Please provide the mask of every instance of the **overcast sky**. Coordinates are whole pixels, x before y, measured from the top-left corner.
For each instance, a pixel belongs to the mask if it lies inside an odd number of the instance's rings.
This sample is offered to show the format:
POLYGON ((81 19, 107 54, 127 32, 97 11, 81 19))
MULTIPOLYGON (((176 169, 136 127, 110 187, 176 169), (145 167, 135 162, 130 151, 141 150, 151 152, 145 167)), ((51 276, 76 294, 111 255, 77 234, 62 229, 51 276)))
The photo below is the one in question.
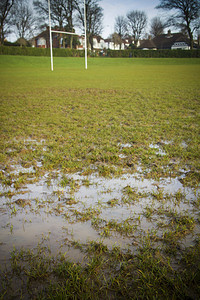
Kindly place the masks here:
POLYGON ((158 0, 102 0, 98 3, 104 10, 104 19, 103 23, 104 27, 102 34, 103 39, 104 38, 108 38, 107 37, 114 32, 114 28, 115 20, 116 17, 121 15, 126 16, 127 12, 134 10, 140 10, 144 11, 147 15, 148 19, 148 24, 152 18, 156 16, 160 16, 163 12, 160 10, 154 8, 161 2, 158 0))

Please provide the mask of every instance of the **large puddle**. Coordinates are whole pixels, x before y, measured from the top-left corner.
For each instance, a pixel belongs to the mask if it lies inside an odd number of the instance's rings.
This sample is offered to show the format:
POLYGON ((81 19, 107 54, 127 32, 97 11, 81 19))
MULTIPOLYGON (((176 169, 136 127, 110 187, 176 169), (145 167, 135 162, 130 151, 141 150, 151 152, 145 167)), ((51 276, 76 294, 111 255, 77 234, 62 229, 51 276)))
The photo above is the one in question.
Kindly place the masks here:
MULTIPOLYGON (((85 244, 91 241, 101 241, 109 247, 118 246, 124 249, 137 246, 141 236, 153 232, 161 238, 166 230, 166 225, 171 223, 172 218, 183 216, 191 217, 196 221, 199 217, 199 209, 196 204, 199 197, 199 191, 183 186, 178 178, 164 178, 159 181, 144 179, 141 174, 125 174, 118 178, 109 178, 99 177, 96 173, 86 177, 79 173, 65 176, 56 171, 52 173, 46 173, 38 182, 28 184, 17 191, 13 187, 5 188, 1 185, 0 214, 1 237, 0 246, 0 261, 2 266, 7 261, 13 248, 34 248, 40 243, 44 244, 52 254, 64 253, 67 258, 77 261, 83 261, 83 255, 80 250, 74 248, 72 243, 77 242, 85 244)), ((198 226, 181 242, 186 244, 192 242, 200 231, 198 226)), ((16 172, 23 172, 32 173, 34 169, 19 167, 16 172)))

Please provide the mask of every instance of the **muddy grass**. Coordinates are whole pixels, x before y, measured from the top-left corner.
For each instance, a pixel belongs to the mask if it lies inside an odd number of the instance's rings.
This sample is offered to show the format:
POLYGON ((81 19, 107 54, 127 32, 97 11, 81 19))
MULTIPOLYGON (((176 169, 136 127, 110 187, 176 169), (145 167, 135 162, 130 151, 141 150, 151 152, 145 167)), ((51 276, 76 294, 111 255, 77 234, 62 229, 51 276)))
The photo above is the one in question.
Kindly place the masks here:
POLYGON ((85 175, 78 173, 67 175, 57 171, 46 173, 33 184, 32 168, 19 168, 21 176, 26 173, 26 184, 17 189, 11 187, 2 189, 1 198, 1 241, 0 250, 3 291, 5 300, 12 296, 18 298, 21 294, 25 297, 45 297, 50 294, 53 299, 57 297, 100 298, 136 298, 141 295, 138 286, 138 280, 144 290, 149 283, 149 290, 145 291, 145 295, 169 298, 173 297, 178 298, 188 295, 196 298, 199 292, 198 285, 198 274, 200 223, 199 212, 200 198, 198 189, 184 186, 179 179, 185 179, 186 173, 182 172, 180 178, 161 178, 157 180, 143 178, 140 168, 133 174, 124 174, 118 177, 101 177, 95 172, 90 175, 85 175), (164 288, 169 288, 170 284, 174 284, 167 296, 164 288), (189 287, 187 282, 182 282, 187 273, 189 278, 189 287), (39 279, 40 285, 39 289, 34 286, 39 279), (160 290, 159 281, 165 286, 160 290), (191 269, 195 278, 191 278, 191 269), (179 290, 183 284, 185 290, 179 290), (144 269, 147 263, 149 270, 144 269), (78 290, 74 296, 74 288, 78 290), (15 282, 16 278, 18 283, 16 288, 15 282), (168 277, 163 280, 162 276, 168 277), (70 275, 70 279, 65 278, 70 275))
POLYGON ((0 251, 1 273, 1 299, 149 299, 197 299, 200 295, 200 251, 199 138, 199 60, 164 60, 119 60, 96 60, 91 60, 91 66, 87 73, 82 72, 80 60, 57 59, 59 71, 52 74, 46 71, 47 61, 42 58, 24 58, 18 66, 17 61, 23 58, 13 58, 11 65, 8 57, 0 60, 5 72, 2 76, 1 107, 1 169, 0 218, 1 234, 0 251), (40 60, 40 74, 37 69, 40 60), (71 64, 63 68, 66 62, 71 64), (30 72, 30 63, 34 70, 30 72), (70 78, 66 76, 70 69, 70 78), (76 66, 71 69, 72 63, 76 66))

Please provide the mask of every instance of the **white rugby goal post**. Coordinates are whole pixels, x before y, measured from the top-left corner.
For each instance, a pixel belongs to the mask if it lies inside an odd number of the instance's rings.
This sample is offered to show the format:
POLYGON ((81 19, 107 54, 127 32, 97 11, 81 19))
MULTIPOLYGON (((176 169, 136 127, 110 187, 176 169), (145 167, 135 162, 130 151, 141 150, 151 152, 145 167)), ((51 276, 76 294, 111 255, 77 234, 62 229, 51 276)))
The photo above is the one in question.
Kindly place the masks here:
MULTIPOLYGON (((74 35, 79 35, 71 32, 68 32, 52 30, 51 27, 51 15, 50 4, 50 0, 48 0, 49 19, 49 26, 50 42, 50 48, 51 64, 51 71, 53 71, 53 57, 52 40, 52 32, 57 33, 67 34, 74 35)), ((84 1, 84 27, 85 35, 84 33, 85 41, 85 69, 87 69, 87 43, 86 26, 86 9, 85 0, 84 1)))

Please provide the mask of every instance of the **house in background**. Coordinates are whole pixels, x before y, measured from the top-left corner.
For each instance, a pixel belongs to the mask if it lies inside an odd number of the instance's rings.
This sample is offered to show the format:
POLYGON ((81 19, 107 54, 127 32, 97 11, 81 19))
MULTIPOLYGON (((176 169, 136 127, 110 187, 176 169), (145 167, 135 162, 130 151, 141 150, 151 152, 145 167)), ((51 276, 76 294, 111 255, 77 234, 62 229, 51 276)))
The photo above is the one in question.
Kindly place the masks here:
POLYGON ((33 44, 32 42, 33 47, 44 48, 48 48, 49 46, 49 39, 47 30, 41 33, 33 39, 33 44))
POLYGON ((93 48, 97 50, 102 50, 105 46, 105 40, 100 36, 94 36, 93 39, 93 48))
MULTIPOLYGON (((137 49, 147 50, 173 49, 177 49, 190 50, 190 42, 189 38, 185 35, 181 33, 173 33, 169 30, 167 34, 162 34, 157 36, 152 39, 151 38, 144 40, 140 40, 137 49)), ((100 36, 93 36, 93 49, 99 51, 106 49, 115 50, 123 50, 128 48, 131 43, 132 45, 132 40, 128 39, 124 39, 121 44, 115 44, 112 39, 104 39, 100 36)), ((49 27, 47 29, 32 39, 32 47, 46 48, 50 48, 49 35, 49 27)), ((52 38, 53 48, 65 48, 66 46, 64 40, 64 34, 52 32, 52 38)), ((85 36, 78 36, 78 43, 75 49, 82 50, 85 48, 85 36)), ((197 46, 195 43, 194 48, 197 46)), ((90 49, 90 44, 88 48, 90 49)))
POLYGON ((181 33, 171 33, 170 29, 167 34, 162 34, 155 37, 153 39, 149 38, 148 40, 144 40, 140 42, 140 46, 138 47, 139 49, 148 50, 152 49, 155 50, 169 49, 173 50, 176 49, 189 50, 190 48, 190 42, 189 38, 185 35, 181 33))
MULTIPOLYGON (((32 47, 43 48, 50 48, 50 38, 49 27, 47 27, 46 30, 45 30, 31 40, 32 47)), ((67 35, 61 33, 53 32, 52 33, 52 44, 53 48, 67 48, 65 44, 66 42, 65 38, 63 38, 67 35)), ((55 26, 54 30, 58 30, 57 26, 56 28, 55 26)), ((79 37, 80 39, 82 38, 80 37, 79 37)), ((63 30, 64 32, 64 29, 63 30)))
POLYGON ((153 40, 149 37, 149 39, 140 41, 140 44, 138 48, 144 50, 157 50, 157 47, 153 40))
MULTIPOLYGON (((120 45, 118 44, 114 44, 114 42, 110 39, 104 39, 100 36, 94 36, 93 39, 93 49, 96 50, 110 49, 113 50, 120 50, 120 45)), ((31 40, 32 44, 32 47, 47 48, 51 47, 50 46, 49 37, 49 30, 47 27, 47 29, 35 37, 31 40)), ((65 46, 63 46, 63 34, 56 33, 52 32, 52 38, 53 48, 65 48, 65 46)), ((85 37, 83 36, 78 36, 78 40, 79 42, 77 46, 76 45, 76 49, 81 50, 85 49, 85 37)), ((122 50, 127 49, 130 43, 128 39, 126 40, 122 40, 121 49, 122 50)), ((89 48, 90 50, 90 46, 89 44, 89 48)))
MULTIPOLYGON (((112 39, 104 39, 100 36, 94 36, 93 39, 93 49, 96 50, 110 49, 111 50, 122 50, 127 49, 130 44, 130 41, 127 39, 122 40, 121 47, 120 44, 115 44, 112 39)), ((85 42, 84 36, 80 36, 79 39, 80 44, 77 49, 84 49, 84 40, 85 42)), ((89 44, 89 48, 90 50, 90 46, 89 44)))
MULTIPOLYGON (((43 48, 49 48, 50 46, 50 39, 49 28, 48 28, 42 32, 31 40, 32 44, 32 47, 43 48)), ((53 48, 59 48, 59 44, 60 38, 59 34, 55 33, 52 33, 52 42, 53 48)))
POLYGON ((119 44, 115 44, 112 39, 105 39, 104 42, 104 47, 105 49, 116 50, 124 50, 128 48, 130 44, 130 43, 128 39, 122 39, 122 41, 121 45, 119 44))

